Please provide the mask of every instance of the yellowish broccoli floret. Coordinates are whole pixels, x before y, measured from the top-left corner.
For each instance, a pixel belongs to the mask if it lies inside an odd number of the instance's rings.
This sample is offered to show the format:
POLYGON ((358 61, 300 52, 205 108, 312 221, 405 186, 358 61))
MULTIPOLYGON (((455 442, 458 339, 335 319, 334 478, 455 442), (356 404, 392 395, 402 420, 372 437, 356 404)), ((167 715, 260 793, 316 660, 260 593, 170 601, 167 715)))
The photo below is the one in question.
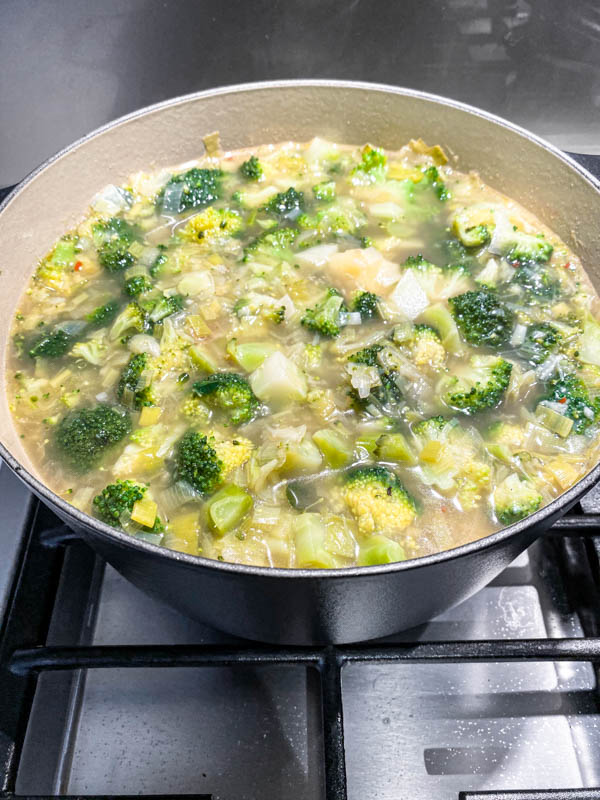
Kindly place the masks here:
POLYGON ((506 446, 512 449, 519 449, 523 447, 525 439, 525 432, 523 428, 517 424, 501 421, 495 423, 489 428, 488 432, 489 440, 497 444, 506 446))
POLYGON ((246 463, 250 457, 254 446, 253 442, 246 438, 242 437, 236 437, 235 439, 227 440, 209 439, 211 445, 215 451, 218 458, 223 463, 222 478, 226 478, 231 473, 239 467, 246 463))
POLYGON ((359 532, 364 535, 379 533, 391 535, 401 532, 411 524, 416 516, 416 505, 395 474, 386 468, 379 466, 365 466, 355 468, 346 474, 342 491, 342 495, 349 509, 357 521, 359 532))
POLYGON ((410 343, 411 356, 416 366, 427 366, 436 371, 441 369, 444 365, 446 355, 446 351, 437 332, 428 325, 417 325, 413 336, 410 343))
POLYGON ((181 413, 190 420, 195 423, 206 423, 210 418, 211 412, 203 402, 196 395, 191 395, 185 399, 180 408, 181 413))
POLYGON ((225 209, 216 209, 212 207, 208 207, 198 214, 192 217, 179 234, 184 239, 211 246, 221 244, 234 234, 241 230, 243 223, 241 217, 236 211, 225 209))

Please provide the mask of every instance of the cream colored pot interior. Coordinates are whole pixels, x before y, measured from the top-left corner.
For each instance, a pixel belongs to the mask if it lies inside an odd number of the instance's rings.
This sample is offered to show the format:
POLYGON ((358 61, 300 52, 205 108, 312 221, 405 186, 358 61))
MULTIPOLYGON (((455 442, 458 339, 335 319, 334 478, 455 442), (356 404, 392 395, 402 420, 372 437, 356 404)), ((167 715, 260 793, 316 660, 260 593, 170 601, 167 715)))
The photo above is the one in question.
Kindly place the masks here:
MULTIPOLYGON (((593 283, 599 288, 598 269, 600 258, 599 194, 592 184, 567 163, 530 137, 468 109, 421 95, 387 87, 325 82, 261 85, 208 92, 182 99, 124 120, 93 135, 42 168, 8 204, 0 214, 0 250, 4 255, 0 277, 0 347, 5 353, 13 312, 38 259, 49 249, 53 241, 84 215, 90 198, 107 183, 121 184, 132 172, 181 163, 198 157, 203 151, 202 136, 218 129, 224 150, 286 140, 307 140, 316 135, 350 144, 374 143, 395 150, 411 138, 423 137, 429 144, 439 143, 454 156, 461 171, 477 170, 486 183, 514 198, 537 215, 580 255, 593 283)), ((12 423, 5 391, 5 360, 0 365, 0 441, 24 467, 40 478, 23 449, 12 423)))

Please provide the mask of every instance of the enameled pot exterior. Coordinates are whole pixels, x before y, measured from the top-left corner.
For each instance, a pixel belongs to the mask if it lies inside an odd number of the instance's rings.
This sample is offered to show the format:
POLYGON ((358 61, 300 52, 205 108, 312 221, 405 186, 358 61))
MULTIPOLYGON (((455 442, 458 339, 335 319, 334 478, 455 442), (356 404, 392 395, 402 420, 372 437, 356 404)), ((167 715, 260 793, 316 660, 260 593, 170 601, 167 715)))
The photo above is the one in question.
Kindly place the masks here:
MULTIPOLYGON (((541 218, 581 256, 593 283, 599 288, 600 242, 600 194, 597 182, 577 164, 531 134, 477 110, 444 99, 393 87, 330 81, 296 81, 225 88, 177 99, 139 112, 103 128, 59 154, 26 179, 0 209, 0 243, 7 256, 0 275, 0 349, 6 351, 12 313, 37 260, 59 235, 83 217, 88 200, 105 184, 123 182, 131 172, 182 163, 201 155, 201 136, 219 129, 224 150, 286 140, 307 140, 317 135, 353 145, 370 141, 394 150, 413 137, 444 145, 461 170, 477 169, 484 181, 522 203, 541 218)), ((22 480, 71 527, 133 583, 189 615, 237 635, 270 642, 302 644, 357 641, 384 636, 413 626, 460 602, 490 581, 597 481, 599 466, 549 506, 507 529, 451 551, 399 564, 333 571, 268 569, 222 563, 161 549, 114 530, 68 505, 46 487, 29 459, 12 424, 7 402, 3 362, 0 366, 0 455, 22 480)))

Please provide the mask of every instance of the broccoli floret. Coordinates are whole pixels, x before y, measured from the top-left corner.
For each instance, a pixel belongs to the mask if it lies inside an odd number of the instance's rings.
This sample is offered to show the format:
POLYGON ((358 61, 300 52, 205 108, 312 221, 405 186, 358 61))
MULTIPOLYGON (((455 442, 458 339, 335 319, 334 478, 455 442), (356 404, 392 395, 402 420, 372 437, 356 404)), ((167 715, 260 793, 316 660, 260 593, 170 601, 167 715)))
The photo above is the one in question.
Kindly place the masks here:
POLYGON ((88 323, 90 328, 99 328, 105 326, 114 319, 120 306, 116 300, 111 300, 98 307, 88 314, 86 315, 85 319, 88 323))
POLYGON ((159 298, 151 298, 146 301, 141 299, 137 301, 143 312, 145 312, 150 323, 156 323, 181 310, 184 304, 184 297, 176 293, 175 295, 163 296, 159 298))
POLYGON ((449 303, 453 316, 463 336, 470 344, 479 345, 498 346, 507 340, 512 332, 514 317, 513 313, 498 299, 496 295, 488 291, 470 291, 449 299, 449 303))
POLYGON ((117 397, 120 402, 126 405, 138 409, 145 406, 151 406, 155 405, 155 399, 150 385, 145 385, 143 378, 143 374, 148 368, 148 353, 133 354, 121 374, 117 389, 117 397))
POLYGON ((521 480, 517 473, 512 473, 497 486, 493 493, 493 502, 496 515, 499 521, 506 526, 524 518, 539 509, 543 500, 542 496, 533 484, 527 480, 521 480))
POLYGON ((425 182, 431 187, 440 201, 444 201, 448 199, 450 195, 443 181, 441 180, 438 169, 434 166, 430 166, 423 170, 424 176, 422 183, 425 182))
POLYGON ((70 348, 74 342, 74 335, 57 326, 55 329, 47 333, 40 334, 31 344, 28 351, 31 358, 57 358, 63 356, 70 348))
POLYGON ((556 300, 560 294, 560 283, 557 277, 552 274, 550 270, 535 263, 526 263, 517 269, 514 275, 513 281, 523 287, 526 291, 530 301, 548 302, 556 300))
MULTIPOLYGON (((116 482, 105 487, 102 492, 95 497, 92 502, 93 511, 96 517, 110 525, 117 528, 121 528, 121 519, 124 514, 130 514, 136 502, 142 500, 147 490, 147 486, 141 486, 129 480, 117 480, 116 482)), ((164 532, 164 526, 161 520, 157 517, 152 528, 144 527, 144 529, 156 533, 164 532)))
POLYGON ((77 342, 69 352, 70 357, 81 358, 95 366, 100 366, 104 360, 107 350, 107 345, 102 335, 97 335, 89 340, 77 342))
POLYGON ((243 226, 242 218, 237 211, 229 209, 217 209, 210 207, 193 216, 179 233, 182 238, 207 245, 214 246, 225 243, 229 238, 240 231, 243 226))
POLYGON ((499 357, 491 356, 475 356, 470 359, 470 366, 444 380, 444 401, 448 406, 464 412, 472 414, 498 405, 508 387, 512 370, 512 364, 499 357))
POLYGON ((600 398, 591 400, 587 387, 583 380, 575 375, 571 374, 551 379, 547 385, 547 394, 541 399, 561 404, 564 409, 564 416, 574 420, 572 431, 581 434, 600 417, 600 398))
POLYGON ((148 319, 146 314, 136 302, 130 302, 123 310, 115 320, 110 330, 109 338, 114 340, 124 335, 133 329, 139 332, 148 332, 152 329, 152 325, 148 319))
POLYGON ((290 187, 284 192, 279 193, 270 199, 266 204, 262 206, 262 210, 267 212, 278 218, 282 222, 286 220, 295 220, 304 210, 305 205, 303 192, 297 191, 294 187, 290 187))
POLYGON ((197 422, 205 423, 209 421, 211 415, 211 411, 201 400, 198 396, 192 395, 185 399, 180 408, 181 413, 186 417, 197 422))
POLYGON ((223 463, 218 457, 216 452, 209 442, 206 436, 194 431, 188 431, 178 442, 175 450, 174 465, 174 477, 176 481, 185 481, 197 491, 204 495, 212 493, 222 481, 223 463))
POLYGON ((243 162, 239 169, 241 175, 248 180, 255 181, 259 181, 263 175, 263 169, 258 158, 253 154, 247 161, 243 162))
POLYGON ((131 432, 131 424, 129 416, 117 409, 106 405, 99 405, 92 408, 83 408, 69 413, 57 425, 55 433, 55 443, 57 450, 67 465, 75 471, 84 472, 96 466, 103 454, 131 432))
POLYGON ((148 292, 153 289, 153 282, 145 275, 135 275, 125 280, 124 289, 125 293, 131 297, 135 297, 140 294, 148 292))
POLYGON ((252 421, 258 410, 259 402, 245 377, 235 373, 216 373, 193 384, 193 389, 203 400, 207 405, 225 412, 230 422, 235 425, 243 424, 252 421))
POLYGON ((361 364, 378 369, 380 384, 372 389, 366 398, 360 398, 354 388, 349 392, 358 408, 372 411, 374 408, 378 413, 393 417, 397 416, 404 404, 403 395, 393 370, 383 368, 379 358, 379 353, 384 349, 383 345, 376 344, 350 355, 347 361, 357 364, 361 364))
POLYGON ((553 246, 543 238, 539 236, 535 236, 519 231, 514 231, 512 246, 506 255, 507 260, 512 263, 517 263, 522 266, 539 264, 547 262, 550 258, 553 252, 553 246))
POLYGON ((98 257, 101 265, 110 272, 119 272, 132 266, 136 260, 128 248, 137 237, 137 232, 135 228, 122 218, 114 217, 106 221, 100 221, 93 226, 93 237, 98 250, 98 257))
POLYGON ((356 294, 353 299, 352 306, 352 311, 360 313, 361 317, 363 321, 375 318, 379 316, 378 303, 379 298, 373 293, 364 291, 356 294))
POLYGON ((446 356, 446 351, 441 341, 439 334, 435 328, 425 324, 416 324, 414 328, 413 334, 410 340, 409 345, 412 359, 417 366, 431 366, 434 370, 438 370, 443 367, 446 356))
POLYGON ((77 259, 77 253, 78 237, 68 235, 59 240, 55 246, 51 254, 43 259, 37 268, 35 276, 37 280, 54 289, 58 289, 62 288, 66 273, 68 269, 73 267, 77 259))
POLYGON ((359 230, 366 224, 366 218, 356 205, 352 198, 344 197, 322 210, 318 211, 315 215, 303 214, 297 218, 297 226, 306 231, 313 231, 313 237, 303 242, 303 246, 310 246, 326 241, 332 237, 352 236, 359 239, 359 230))
POLYGON ((301 320, 301 324, 325 337, 334 338, 340 334, 342 325, 341 318, 341 314, 346 310, 343 297, 337 289, 329 287, 323 299, 312 308, 308 308, 301 320))
POLYGON ((351 170, 350 175, 352 182, 357 183, 371 183, 384 179, 387 169, 387 157, 382 149, 373 147, 370 145, 365 145, 361 152, 361 163, 356 166, 351 170))
POLYGON ((232 311, 239 319, 254 318, 260 317, 261 319, 279 324, 285 321, 286 309, 285 305, 278 304, 279 301, 267 295, 259 294, 251 294, 246 297, 238 299, 233 306, 232 311))
POLYGON ((416 435, 428 438, 434 438, 449 425, 456 424, 441 415, 438 415, 415 423, 412 429, 416 435))
POLYGON ((399 533, 412 523, 417 513, 415 501, 406 490, 395 473, 382 466, 370 465, 372 466, 360 466, 348 471, 344 476, 342 495, 350 511, 357 520, 359 531, 364 535, 376 533, 399 533))
POLYGON ((167 249, 165 245, 161 244, 158 247, 159 252, 149 269, 150 276, 153 278, 157 278, 160 274, 164 265, 167 261, 166 249, 167 249))
POLYGON ((254 448, 252 441, 243 437, 237 437, 231 440, 227 440, 211 436, 209 442, 214 449, 218 459, 222 462, 222 471, 221 478, 225 479, 235 470, 247 462, 254 448))
POLYGON ((265 231, 250 243, 244 250, 244 261, 265 257, 279 261, 289 261, 293 259, 293 255, 291 248, 297 238, 299 231, 293 228, 280 228, 273 230, 265 231))
POLYGON ((334 181, 324 181, 312 187, 313 194, 316 200, 322 202, 333 202, 336 198, 336 186, 334 181))
POLYGON ((222 180, 224 173, 219 169, 203 169, 194 167, 186 172, 172 176, 158 196, 157 200, 162 207, 163 211, 181 213, 187 210, 207 206, 220 198, 222 191, 222 180))
POLYGON ((525 340, 518 349, 519 355, 533 364, 537 365, 543 362, 551 353, 555 352, 560 348, 563 338, 560 332, 552 325, 548 323, 539 323, 529 327, 526 334, 525 340))

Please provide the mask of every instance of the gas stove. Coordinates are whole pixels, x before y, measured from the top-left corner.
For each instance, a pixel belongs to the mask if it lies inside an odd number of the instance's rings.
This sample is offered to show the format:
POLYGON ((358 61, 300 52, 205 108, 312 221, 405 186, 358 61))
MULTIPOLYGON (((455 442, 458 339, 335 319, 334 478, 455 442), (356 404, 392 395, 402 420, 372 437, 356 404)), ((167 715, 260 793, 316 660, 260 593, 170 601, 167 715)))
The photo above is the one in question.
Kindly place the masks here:
MULTIPOLYGON (((600 762, 600 701, 597 674, 600 653, 600 486, 492 583, 468 601, 419 628, 377 642, 335 647, 273 647, 237 640, 188 619, 140 593, 100 559, 2 467, 0 471, 0 613, 2 617, 0 659, 0 797, 17 799, 34 797, 113 798, 134 796, 244 800, 319 800, 434 800, 496 798, 506 800, 600 800, 600 762)), ((598 159, 579 157, 589 168, 598 169, 598 159)))

